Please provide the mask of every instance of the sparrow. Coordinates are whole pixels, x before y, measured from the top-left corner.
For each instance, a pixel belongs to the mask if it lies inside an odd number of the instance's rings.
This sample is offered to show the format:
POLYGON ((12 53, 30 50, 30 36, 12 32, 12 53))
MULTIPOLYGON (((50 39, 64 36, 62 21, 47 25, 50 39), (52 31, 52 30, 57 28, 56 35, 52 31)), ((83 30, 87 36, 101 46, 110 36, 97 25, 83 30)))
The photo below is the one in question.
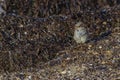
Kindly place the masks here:
POLYGON ((77 42, 75 43, 83 43, 87 42, 88 38, 87 30, 86 29, 83 23, 81 22, 77 22, 79 23, 75 24, 75 27, 73 39, 77 42))

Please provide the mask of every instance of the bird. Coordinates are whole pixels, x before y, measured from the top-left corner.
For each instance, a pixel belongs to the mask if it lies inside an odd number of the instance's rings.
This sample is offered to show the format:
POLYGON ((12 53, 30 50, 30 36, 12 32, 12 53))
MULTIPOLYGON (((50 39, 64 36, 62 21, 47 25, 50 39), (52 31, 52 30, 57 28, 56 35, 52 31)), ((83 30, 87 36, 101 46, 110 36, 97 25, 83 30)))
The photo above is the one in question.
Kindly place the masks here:
POLYGON ((87 42, 88 38, 88 36, 87 29, 86 29, 84 24, 81 22, 77 22, 75 25, 74 35, 73 38, 76 42, 77 43, 83 43, 87 42))

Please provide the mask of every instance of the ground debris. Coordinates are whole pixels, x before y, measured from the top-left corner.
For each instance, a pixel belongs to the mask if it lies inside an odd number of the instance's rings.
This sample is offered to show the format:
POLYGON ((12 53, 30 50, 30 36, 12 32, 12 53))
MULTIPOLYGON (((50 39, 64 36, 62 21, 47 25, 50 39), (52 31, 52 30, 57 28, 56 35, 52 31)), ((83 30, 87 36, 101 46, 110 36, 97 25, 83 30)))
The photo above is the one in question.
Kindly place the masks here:
POLYGON ((58 1, 52 2, 48 0, 42 0, 43 2, 36 0, 33 5, 31 1, 25 0, 27 1, 13 0, 8 0, 6 12, 8 13, 4 17, 0 18, 0 74, 0 80, 9 80, 7 79, 16 80, 22 79, 27 80, 83 80, 115 80, 119 79, 120 71, 120 15, 120 11, 119 0, 109 1, 108 0, 103 2, 100 0, 96 1, 94 0, 91 4, 91 0, 87 0, 87 2, 83 0, 79 3, 79 0, 58 1), (89 41, 87 42, 78 44, 74 41, 73 37, 75 26, 75 24, 80 21, 87 25, 84 27, 88 30, 89 36, 88 35, 89 41), (41 4, 39 9, 37 6, 35 6, 41 4), (48 12, 46 11, 49 6, 48 12), (42 10, 45 8, 44 12, 42 10), (45 5, 42 4, 48 3, 45 5), (28 6, 31 4, 32 6, 28 6), (61 9, 59 9, 60 7, 61 5, 61 9), (48 6, 44 7, 43 6, 48 6))

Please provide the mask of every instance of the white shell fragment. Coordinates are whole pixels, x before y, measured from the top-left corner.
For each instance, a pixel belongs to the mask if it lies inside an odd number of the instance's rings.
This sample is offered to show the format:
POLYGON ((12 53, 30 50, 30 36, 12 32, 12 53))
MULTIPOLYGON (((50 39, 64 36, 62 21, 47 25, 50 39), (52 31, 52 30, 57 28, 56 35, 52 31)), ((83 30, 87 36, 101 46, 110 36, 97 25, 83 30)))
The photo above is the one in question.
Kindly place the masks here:
POLYGON ((78 22, 75 26, 74 36, 73 37, 77 44, 78 43, 85 43, 87 40, 88 35, 87 32, 86 28, 82 25, 83 23, 82 22, 78 22))

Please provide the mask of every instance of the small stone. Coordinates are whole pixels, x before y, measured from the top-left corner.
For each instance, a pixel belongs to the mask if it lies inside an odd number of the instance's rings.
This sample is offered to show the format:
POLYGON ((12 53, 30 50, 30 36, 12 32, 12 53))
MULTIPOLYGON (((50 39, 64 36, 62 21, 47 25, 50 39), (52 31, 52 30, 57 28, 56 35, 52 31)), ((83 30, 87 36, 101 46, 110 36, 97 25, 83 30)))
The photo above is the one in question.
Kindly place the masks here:
POLYGON ((88 45, 88 49, 91 49, 92 45, 88 45))
POLYGON ((103 46, 99 46, 100 50, 102 47, 103 46))
POLYGON ((108 22, 103 22, 103 25, 106 25, 107 23, 108 22))
POLYGON ((99 54, 99 53, 95 51, 95 52, 92 53, 95 55, 99 54))
POLYGON ((112 55, 112 51, 109 50, 107 51, 106 52, 107 55, 112 55))
POLYGON ((87 69, 88 69, 85 64, 82 64, 81 67, 82 72, 83 71, 87 69))
POLYGON ((32 78, 32 76, 28 76, 28 80, 29 78, 31 80, 32 78))
POLYGON ((105 64, 107 62, 103 61, 102 60, 101 64, 105 64))
POLYGON ((27 33, 28 32, 24 32, 25 36, 27 33))
POLYGON ((109 68, 110 72, 112 69, 113 68, 109 68))
POLYGON ((24 27, 21 23, 19 27, 22 27, 20 28, 24 27))
POLYGON ((65 70, 60 73, 62 74, 66 74, 68 72, 65 70))

